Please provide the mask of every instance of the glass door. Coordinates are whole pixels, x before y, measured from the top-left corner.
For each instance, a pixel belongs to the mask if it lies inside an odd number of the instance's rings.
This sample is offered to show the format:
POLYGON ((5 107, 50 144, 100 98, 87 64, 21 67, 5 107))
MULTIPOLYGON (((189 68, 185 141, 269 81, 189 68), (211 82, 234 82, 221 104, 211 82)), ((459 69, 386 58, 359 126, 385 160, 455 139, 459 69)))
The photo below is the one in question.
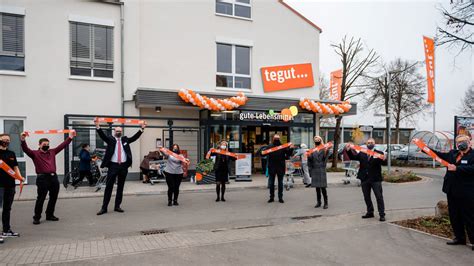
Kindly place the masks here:
MULTIPOLYGON (((12 151, 16 154, 18 163, 19 163, 19 168, 22 175, 26 178, 26 158, 21 148, 20 138, 20 134, 24 131, 24 119, 6 118, 0 118, 0 133, 10 134, 11 142, 9 148, 12 151)), ((25 183, 27 185, 27 179, 25 183)))

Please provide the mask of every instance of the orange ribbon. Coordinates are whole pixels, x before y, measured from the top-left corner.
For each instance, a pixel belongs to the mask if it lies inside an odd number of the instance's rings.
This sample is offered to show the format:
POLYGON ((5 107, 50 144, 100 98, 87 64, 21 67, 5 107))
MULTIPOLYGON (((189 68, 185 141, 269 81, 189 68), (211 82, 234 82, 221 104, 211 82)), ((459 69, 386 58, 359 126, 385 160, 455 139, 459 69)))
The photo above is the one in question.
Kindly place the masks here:
POLYGON ((166 148, 163 147, 159 149, 159 150, 167 155, 171 156, 179 160, 184 163, 189 164, 189 160, 187 160, 184 156, 180 155, 177 154, 173 152, 166 148))
POLYGON ((29 131, 25 131, 26 135, 35 134, 68 134, 73 132, 77 132, 73 129, 66 129, 62 130, 43 130, 29 131))
POLYGON ((292 144, 293 143, 289 142, 288 143, 275 147, 262 151, 262 155, 266 155, 273 152, 283 149, 290 147, 292 144))
POLYGON ((415 144, 424 152, 429 156, 433 158, 434 160, 438 162, 442 165, 447 167, 449 164, 448 162, 442 159, 438 156, 437 156, 435 152, 433 151, 420 139, 415 138, 415 139, 412 140, 414 144, 415 144))
POLYGON ((96 121, 106 123, 110 123, 129 124, 143 124, 146 122, 143 120, 135 119, 117 118, 98 117, 97 117, 93 120, 96 121))
POLYGON ((306 152, 306 156, 307 154, 308 156, 316 151, 318 151, 318 152, 322 150, 323 149, 329 149, 334 146, 333 145, 332 142, 330 142, 326 143, 327 144, 321 146, 320 144, 319 146, 309 150, 306 152))
POLYGON ((7 173, 13 178, 20 181, 20 192, 19 196, 20 198, 23 188, 23 178, 19 175, 9 166, 2 160, 0 160, 0 169, 4 170, 7 173))
POLYGON ((359 152, 361 152, 378 159, 385 160, 385 156, 382 154, 381 154, 369 149, 361 147, 357 145, 350 145, 351 148, 359 152))
POLYGON ((212 153, 216 153, 228 156, 233 157, 237 159, 242 159, 246 158, 246 155, 233 153, 231 152, 220 150, 212 148, 211 148, 206 155, 206 159, 208 159, 210 158, 212 153))

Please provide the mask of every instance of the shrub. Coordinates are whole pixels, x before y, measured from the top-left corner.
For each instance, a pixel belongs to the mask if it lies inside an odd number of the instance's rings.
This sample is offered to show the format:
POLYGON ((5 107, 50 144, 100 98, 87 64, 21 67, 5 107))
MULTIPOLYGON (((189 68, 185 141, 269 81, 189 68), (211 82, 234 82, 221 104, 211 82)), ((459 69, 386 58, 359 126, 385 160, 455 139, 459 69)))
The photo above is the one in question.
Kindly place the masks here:
POLYGON ((386 182, 393 183, 400 183, 413 182, 421 180, 421 178, 411 171, 407 171, 395 170, 390 173, 389 175, 387 171, 383 172, 384 181, 386 182))

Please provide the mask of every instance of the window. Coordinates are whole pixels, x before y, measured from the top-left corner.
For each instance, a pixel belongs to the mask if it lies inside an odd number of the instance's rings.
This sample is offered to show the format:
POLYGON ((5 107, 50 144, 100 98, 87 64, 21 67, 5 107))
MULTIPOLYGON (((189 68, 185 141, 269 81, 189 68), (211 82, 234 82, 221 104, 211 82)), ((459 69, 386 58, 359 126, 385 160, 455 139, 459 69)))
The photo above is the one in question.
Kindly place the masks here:
POLYGON ((250 64, 251 60, 250 55, 251 49, 250 47, 227 44, 217 43, 217 63, 216 86, 220 87, 242 89, 251 89, 251 69, 250 64))
POLYGON ((251 18, 251 4, 250 0, 216 0, 216 13, 231 16, 246 18, 251 18))
POLYGON ((11 142, 8 149, 12 151, 16 154, 18 163, 19 163, 19 168, 22 175, 26 176, 26 159, 24 154, 21 148, 20 135, 24 130, 24 121, 20 119, 2 118, 0 116, 0 133, 10 134, 11 142))
POLYGON ((75 76, 95 77, 104 78, 113 78, 113 27, 96 25, 76 22, 70 22, 70 37, 71 41, 70 50, 70 75, 75 76))
POLYGON ((0 27, 1 31, 0 38, 0 70, 14 71, 18 71, 25 72, 24 58, 25 60, 24 45, 24 15, 19 15, 4 13, 0 13, 0 27))

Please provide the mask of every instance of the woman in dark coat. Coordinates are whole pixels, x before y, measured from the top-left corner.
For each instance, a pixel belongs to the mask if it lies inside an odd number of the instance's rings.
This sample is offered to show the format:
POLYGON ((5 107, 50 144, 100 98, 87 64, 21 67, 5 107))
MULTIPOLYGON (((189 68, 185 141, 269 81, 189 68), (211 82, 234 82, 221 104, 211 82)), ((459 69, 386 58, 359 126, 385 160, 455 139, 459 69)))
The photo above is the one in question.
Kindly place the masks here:
MULTIPOLYGON (((311 186, 316 188, 317 198, 317 203, 315 209, 321 207, 321 192, 324 199, 324 204, 323 208, 326 209, 328 208, 327 184, 326 163, 327 165, 328 153, 329 149, 321 149, 320 151, 316 151, 312 153, 308 156, 308 166, 311 178, 312 179, 311 186)), ((314 139, 315 147, 321 147, 324 145, 321 136, 315 136, 314 139)))
MULTIPOLYGON (((231 167, 231 163, 236 160, 236 158, 224 155, 217 153, 211 153, 211 156, 216 156, 215 159, 214 169, 216 180, 216 193, 217 195, 216 202, 222 201, 224 202, 226 201, 224 197, 226 187, 226 183, 229 179, 229 175, 231 167)), ((225 141, 221 141, 218 149, 222 151, 227 151, 228 147, 228 143, 225 141)))

